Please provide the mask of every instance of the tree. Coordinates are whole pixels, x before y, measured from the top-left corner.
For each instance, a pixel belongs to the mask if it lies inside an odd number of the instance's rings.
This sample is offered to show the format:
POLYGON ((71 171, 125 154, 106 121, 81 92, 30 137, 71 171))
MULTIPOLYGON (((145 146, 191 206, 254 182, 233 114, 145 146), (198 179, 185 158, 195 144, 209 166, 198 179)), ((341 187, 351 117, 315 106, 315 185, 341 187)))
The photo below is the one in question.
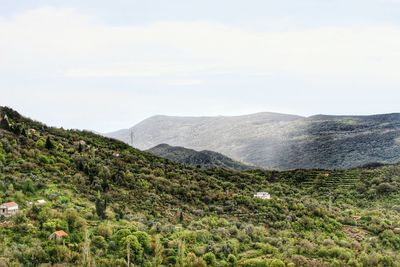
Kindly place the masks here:
POLYGON ((179 222, 182 223, 184 219, 183 213, 184 212, 180 211, 179 218, 179 222))
POLYGON ((54 145, 49 136, 46 138, 45 148, 49 150, 52 150, 54 147, 54 145))
POLYGON ((111 173, 108 167, 100 164, 96 167, 98 175, 102 181, 101 184, 101 185, 103 192, 107 192, 109 188, 109 180, 111 176, 111 173))
POLYGON ((136 236, 132 235, 128 235, 130 236, 124 237, 121 241, 121 249, 120 247, 121 254, 125 254, 126 256, 127 262, 134 262, 139 264, 144 261, 143 256, 143 249, 138 240, 136 236))
POLYGON ((22 128, 21 133, 21 135, 27 137, 27 134, 25 128, 22 128))
POLYGON ((152 260, 153 266, 161 266, 161 265, 163 261, 163 255, 164 249, 160 239, 160 236, 155 236, 153 240, 152 241, 151 246, 153 251, 153 255, 152 260))
POLYGON ((102 199, 100 193, 99 191, 98 194, 95 204, 96 210, 96 212, 100 219, 105 219, 106 217, 107 200, 105 199, 106 198, 102 199))
POLYGON ((35 192, 35 187, 33 181, 29 178, 27 178, 23 183, 22 188, 24 193, 31 193, 35 192))

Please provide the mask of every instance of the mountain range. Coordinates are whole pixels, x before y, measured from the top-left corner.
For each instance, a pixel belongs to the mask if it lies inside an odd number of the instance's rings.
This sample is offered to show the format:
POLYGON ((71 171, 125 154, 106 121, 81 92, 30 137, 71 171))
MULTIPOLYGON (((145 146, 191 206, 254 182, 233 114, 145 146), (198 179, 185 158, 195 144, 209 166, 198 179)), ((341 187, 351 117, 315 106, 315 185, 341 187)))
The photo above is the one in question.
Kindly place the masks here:
POLYGON ((267 112, 241 116, 192 117, 154 116, 143 121, 131 128, 106 134, 106 136, 121 140, 143 150, 149 149, 160 144, 165 144, 197 150, 209 150, 221 153, 237 161, 264 168, 282 170, 303 168, 310 169, 316 168, 329 169, 345 169, 373 163, 395 163, 400 161, 400 113, 365 116, 338 116, 318 115, 307 117, 267 112), (131 144, 131 135, 133 135, 133 143, 131 144))

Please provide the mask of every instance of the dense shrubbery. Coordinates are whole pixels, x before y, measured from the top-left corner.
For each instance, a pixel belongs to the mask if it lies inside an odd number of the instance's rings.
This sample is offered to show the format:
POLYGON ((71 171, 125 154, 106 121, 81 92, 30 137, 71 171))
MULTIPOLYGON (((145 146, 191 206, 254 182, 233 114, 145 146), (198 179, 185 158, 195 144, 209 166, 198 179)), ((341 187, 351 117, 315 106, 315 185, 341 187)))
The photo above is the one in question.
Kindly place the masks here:
POLYGON ((85 132, 49 128, 41 124, 21 117, 11 110, 2 108, 0 114, 7 113, 11 124, 7 130, 3 125, 0 131, 0 202, 15 201, 20 205, 20 213, 10 218, 0 218, 0 266, 35 266, 45 263, 67 263, 80 266, 127 266, 128 261, 139 266, 399 266, 400 226, 398 186, 400 182, 400 167, 395 165, 344 171, 302 170, 283 172, 252 170, 244 173, 220 169, 204 170, 182 166, 134 149, 122 143, 85 132), (269 191, 273 197, 268 201, 252 198, 256 191, 269 191), (68 236, 58 240, 48 238, 57 230, 64 230, 68 236), (37 199, 46 199, 46 205, 36 205, 37 199))

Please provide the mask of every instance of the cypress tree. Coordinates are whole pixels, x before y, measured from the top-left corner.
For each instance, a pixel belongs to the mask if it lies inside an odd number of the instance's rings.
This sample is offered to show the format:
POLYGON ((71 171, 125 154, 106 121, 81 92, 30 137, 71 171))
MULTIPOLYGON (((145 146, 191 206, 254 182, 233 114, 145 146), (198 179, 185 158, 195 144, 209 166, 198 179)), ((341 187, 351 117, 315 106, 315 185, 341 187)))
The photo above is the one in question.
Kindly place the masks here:
POLYGON ((48 136, 46 140, 45 147, 49 150, 53 149, 54 147, 54 145, 51 140, 49 136, 48 136))

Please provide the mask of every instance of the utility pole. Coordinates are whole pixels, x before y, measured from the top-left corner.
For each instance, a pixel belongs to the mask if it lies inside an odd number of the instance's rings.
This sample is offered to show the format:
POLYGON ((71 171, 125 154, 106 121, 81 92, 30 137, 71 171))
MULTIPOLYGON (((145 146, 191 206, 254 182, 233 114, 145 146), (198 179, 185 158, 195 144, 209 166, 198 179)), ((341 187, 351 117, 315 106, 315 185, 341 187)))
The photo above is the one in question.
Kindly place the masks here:
POLYGON ((133 130, 131 130, 130 135, 130 143, 132 147, 133 145, 134 135, 133 130))

